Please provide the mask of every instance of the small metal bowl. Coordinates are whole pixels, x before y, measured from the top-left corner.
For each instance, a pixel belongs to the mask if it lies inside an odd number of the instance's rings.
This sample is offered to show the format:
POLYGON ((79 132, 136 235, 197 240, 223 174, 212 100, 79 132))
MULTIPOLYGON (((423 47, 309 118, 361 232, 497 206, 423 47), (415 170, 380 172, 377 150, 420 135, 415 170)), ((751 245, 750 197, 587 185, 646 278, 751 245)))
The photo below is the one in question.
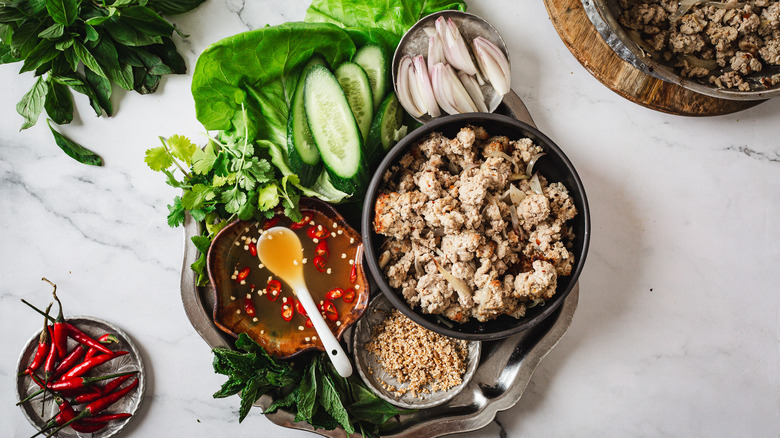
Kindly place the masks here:
POLYGON ((380 294, 370 301, 369 309, 356 325, 353 335, 353 348, 355 364, 359 374, 363 381, 377 396, 394 405, 408 409, 426 409, 446 403, 453 398, 466 387, 474 375, 480 361, 481 347, 481 341, 468 341, 468 360, 466 370, 462 378, 462 383, 445 391, 438 391, 426 394, 412 394, 408 392, 400 396, 384 388, 383 383, 397 388, 404 386, 383 370, 376 360, 375 356, 367 351, 365 346, 370 340, 374 328, 382 322, 387 314, 395 308, 386 297, 380 294))
POLYGON ((470 113, 437 118, 417 129, 405 137, 390 150, 378 167, 366 193, 361 224, 367 264, 371 273, 381 290, 392 304, 413 321, 432 331, 451 337, 470 340, 496 340, 505 338, 538 325, 558 308, 574 287, 583 268, 588 251, 590 236, 590 215, 584 187, 574 167, 561 149, 549 138, 532 126, 507 116, 484 113, 470 113), (385 183, 383 178, 386 171, 393 165, 415 144, 433 132, 441 132, 451 139, 466 125, 482 126, 491 135, 505 135, 511 139, 530 138, 548 154, 534 167, 551 182, 563 182, 569 192, 579 214, 570 222, 575 234, 571 249, 576 259, 571 275, 558 278, 556 294, 542 306, 536 306, 528 310, 524 317, 517 319, 507 315, 502 315, 495 319, 483 322, 472 319, 464 323, 448 324, 443 316, 426 314, 418 307, 412 308, 399 291, 390 286, 378 262, 384 237, 374 232, 373 223, 375 214, 374 207, 377 197, 385 183))
MULTIPOLYGON (((113 349, 130 351, 127 355, 118 357, 95 368, 87 376, 96 376, 133 371, 137 371, 138 387, 126 396, 111 406, 109 412, 123 412, 135 414, 142 402, 145 390, 146 378, 143 361, 141 356, 135 345, 127 334, 109 322, 89 316, 74 316, 67 320, 95 340, 106 333, 114 334, 121 342, 113 349)), ((30 423, 39 430, 46 425, 45 421, 57 414, 58 408, 53 399, 49 396, 43 409, 44 415, 42 416, 42 398, 36 398, 20 405, 21 410, 30 423)), ((132 416, 127 419, 111 422, 103 429, 92 434, 79 433, 68 427, 57 433, 57 437, 80 437, 88 435, 97 438, 106 438, 114 436, 128 424, 136 416, 132 416)), ((40 331, 30 338, 19 358, 16 369, 18 373, 22 372, 32 360, 37 348, 40 331)), ((24 399, 30 394, 38 390, 38 386, 26 375, 17 377, 16 382, 17 401, 24 399)), ((78 344, 69 338, 68 343, 68 351, 78 344)))
MULTIPOLYGON (((480 36, 487 39, 498 46, 504 52, 511 67, 511 61, 504 41, 496 29, 487 21, 476 15, 456 10, 445 10, 428 15, 421 19, 404 34, 395 51, 391 68, 394 90, 398 95, 398 88, 396 75, 401 59, 407 55, 412 56, 423 55, 427 58, 429 41, 425 28, 435 28, 435 22, 438 17, 450 18, 457 24, 462 35, 467 43, 480 36)), ((497 94, 489 82, 485 81, 485 84, 480 87, 486 101, 486 105, 490 113, 495 112, 503 98, 497 94)), ((434 119, 427 113, 415 119, 422 123, 426 123, 434 119)))
POLYGON ((750 76, 746 78, 754 90, 749 91, 741 91, 734 89, 721 89, 700 79, 682 77, 674 66, 656 60, 642 49, 635 41, 630 38, 627 32, 620 24, 617 18, 622 10, 618 0, 582 0, 584 8, 590 20, 604 40, 615 52, 622 59, 649 76, 675 84, 692 91, 712 97, 730 100, 741 100, 745 101, 760 100, 780 96, 780 84, 767 88, 760 83, 758 78, 780 73, 780 66, 765 65, 762 76, 750 76))

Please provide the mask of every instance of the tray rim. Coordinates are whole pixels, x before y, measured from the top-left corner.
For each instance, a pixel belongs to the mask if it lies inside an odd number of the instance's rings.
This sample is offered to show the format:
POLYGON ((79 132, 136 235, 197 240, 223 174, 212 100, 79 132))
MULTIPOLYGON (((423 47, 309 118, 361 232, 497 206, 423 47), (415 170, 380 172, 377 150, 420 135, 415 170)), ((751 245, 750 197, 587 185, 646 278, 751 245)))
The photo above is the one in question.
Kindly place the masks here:
MULTIPOLYGON (((520 363, 515 379, 506 391, 499 396, 486 402, 485 406, 475 414, 431 419, 395 433, 389 437, 399 438, 423 436, 435 437, 450 434, 478 430, 492 422, 498 412, 509 409, 519 402, 534 372, 539 364, 560 341, 570 326, 579 301, 579 279, 558 310, 548 317, 557 319, 553 325, 528 351, 520 363)), ((189 267, 198 258, 198 251, 190 241, 190 237, 199 234, 202 226, 187 213, 185 217, 184 230, 184 249, 180 287, 182 301, 187 318, 200 336, 211 348, 233 348, 226 338, 210 319, 211 312, 206 309, 199 298, 200 293, 195 273, 189 267)), ((334 430, 315 429, 307 423, 295 423, 293 414, 280 409, 275 413, 265 415, 272 422, 283 427, 311 432, 323 436, 335 438, 349 437, 341 427, 334 430)), ((536 126, 527 108, 514 90, 510 90, 502 102, 509 115, 536 128, 536 126)), ((271 404, 272 398, 265 394, 254 405, 264 410, 271 404)), ((501 344, 519 340, 524 334, 522 332, 502 340, 482 342, 501 344)))

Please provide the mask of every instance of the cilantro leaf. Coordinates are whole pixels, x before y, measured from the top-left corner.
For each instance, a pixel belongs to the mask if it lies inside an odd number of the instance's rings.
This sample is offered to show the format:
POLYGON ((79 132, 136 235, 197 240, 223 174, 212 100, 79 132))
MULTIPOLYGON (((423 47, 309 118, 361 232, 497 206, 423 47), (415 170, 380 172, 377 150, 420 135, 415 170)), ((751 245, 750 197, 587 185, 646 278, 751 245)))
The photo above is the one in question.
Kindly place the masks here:
POLYGON ((197 148, 188 138, 180 135, 173 135, 167 139, 167 144, 173 157, 183 161, 189 166, 192 164, 192 158, 197 148))
POLYGON ((239 190, 240 189, 236 186, 223 192, 221 200, 225 205, 225 210, 229 213, 234 214, 238 212, 241 208, 247 201, 247 194, 239 190))
POLYGON ((185 219, 184 210, 181 203, 181 198, 178 196, 174 198, 174 205, 168 205, 169 214, 168 215, 168 224, 172 227, 176 227, 183 224, 185 219))
POLYGON ((214 199, 216 195, 212 188, 202 184, 196 184, 189 190, 185 191, 181 199, 181 203, 184 208, 188 210, 201 209, 205 204, 205 203, 214 199))
POLYGON ((173 159, 163 146, 156 147, 146 150, 144 161, 153 171, 160 171, 167 169, 173 165, 173 159))
POLYGON ((191 238, 191 240, 199 252, 203 253, 207 252, 212 240, 209 236, 200 235, 196 235, 191 238))
POLYGON ((272 183, 266 185, 262 187, 258 190, 258 201, 257 205, 259 210, 271 210, 279 204, 280 198, 277 184, 272 183))
POLYGON ((214 143, 210 140, 204 149, 196 148, 192 156, 192 168, 195 173, 204 175, 210 172, 214 165, 217 157, 214 148, 214 143))

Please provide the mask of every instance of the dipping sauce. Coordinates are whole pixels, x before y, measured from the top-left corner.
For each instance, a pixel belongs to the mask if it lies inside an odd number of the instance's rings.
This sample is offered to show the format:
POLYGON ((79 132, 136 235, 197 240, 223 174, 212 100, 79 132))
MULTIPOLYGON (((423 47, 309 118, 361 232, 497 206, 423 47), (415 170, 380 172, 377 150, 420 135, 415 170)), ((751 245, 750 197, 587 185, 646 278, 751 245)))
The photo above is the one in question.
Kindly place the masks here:
POLYGON ((361 313, 367 302, 367 281, 361 267, 362 245, 359 235, 342 221, 330 218, 320 211, 302 208, 303 220, 295 223, 281 213, 261 223, 245 222, 243 228, 235 232, 221 266, 209 266, 210 271, 222 270, 228 280, 216 286, 217 302, 214 317, 218 326, 234 334, 245 332, 273 355, 284 357, 312 347, 323 347, 305 311, 288 284, 260 261, 257 251, 257 239, 271 227, 291 228, 302 244, 295 250, 298 254, 279 254, 279 259, 295 260, 300 263, 307 286, 323 317, 333 333, 338 336, 346 327, 357 319, 353 313, 358 305, 361 313))

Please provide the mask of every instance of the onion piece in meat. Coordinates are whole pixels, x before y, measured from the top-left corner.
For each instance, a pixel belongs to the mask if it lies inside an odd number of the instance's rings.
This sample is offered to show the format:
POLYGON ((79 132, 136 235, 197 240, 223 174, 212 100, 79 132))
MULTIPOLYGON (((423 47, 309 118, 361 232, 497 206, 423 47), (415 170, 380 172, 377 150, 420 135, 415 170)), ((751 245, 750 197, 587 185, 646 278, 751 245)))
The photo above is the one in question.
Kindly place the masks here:
POLYGON ((418 278, 422 276, 425 272, 421 265, 419 261, 419 257, 415 254, 414 261, 414 265, 416 274, 418 278))
POLYGON ((529 177, 533 175, 533 169, 535 165, 539 158, 547 154, 543 152, 535 155, 531 158, 527 167, 526 173, 529 177))
POLYGON ((510 188, 507 191, 505 195, 509 195, 512 204, 516 207, 520 205, 520 204, 526 196, 525 193, 518 189, 514 184, 510 184, 510 188))
POLYGON ((679 4, 678 8, 674 13, 669 16, 669 21, 673 23, 680 19, 684 15, 689 11, 690 11, 692 7, 698 4, 704 3, 707 0, 682 0, 679 4))
POLYGON ((518 230, 520 228, 519 224, 519 220, 517 214, 516 209, 513 205, 509 208, 510 214, 510 216, 513 227, 514 230, 518 230))
POLYGON ((687 62, 689 66, 707 69, 708 70, 714 70, 718 68, 717 61, 713 60, 705 60, 692 55, 682 55, 682 59, 687 62))
POLYGON ((527 174, 523 173, 514 173, 510 175, 509 180, 511 181, 515 181, 528 179, 530 178, 527 174))
POLYGON ((460 296, 465 298, 469 298, 472 296, 472 292, 466 283, 462 280, 456 277, 444 268, 434 259, 437 268, 442 275, 453 287, 460 296))
POLYGON ((539 194, 543 194, 540 181, 539 182, 538 174, 534 174, 531 178, 529 182, 531 188, 534 193, 539 194))

